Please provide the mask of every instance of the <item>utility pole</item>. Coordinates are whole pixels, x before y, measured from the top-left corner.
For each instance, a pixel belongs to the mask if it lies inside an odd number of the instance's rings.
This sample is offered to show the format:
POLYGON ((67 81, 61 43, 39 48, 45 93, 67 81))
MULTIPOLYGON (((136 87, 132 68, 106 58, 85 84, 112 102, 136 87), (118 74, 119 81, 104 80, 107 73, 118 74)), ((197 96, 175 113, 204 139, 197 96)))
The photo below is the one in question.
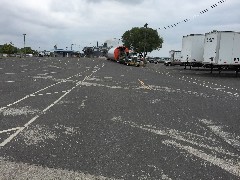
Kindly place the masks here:
POLYGON ((26 34, 23 34, 24 38, 24 52, 26 58, 26 53, 25 42, 25 38, 26 34))
POLYGON ((146 59, 146 42, 147 32, 147 28, 148 24, 146 23, 144 26, 145 29, 146 27, 144 35, 144 64, 147 64, 146 59))

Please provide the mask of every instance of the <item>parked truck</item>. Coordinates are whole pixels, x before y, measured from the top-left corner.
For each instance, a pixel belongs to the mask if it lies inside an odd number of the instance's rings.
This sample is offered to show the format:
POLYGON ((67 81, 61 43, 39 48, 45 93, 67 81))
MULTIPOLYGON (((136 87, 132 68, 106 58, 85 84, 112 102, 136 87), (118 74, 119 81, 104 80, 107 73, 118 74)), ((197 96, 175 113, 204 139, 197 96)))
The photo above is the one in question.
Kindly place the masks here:
POLYGON ((181 66, 185 64, 181 61, 181 51, 173 50, 169 51, 169 53, 170 61, 168 62, 163 63, 167 66, 170 66, 168 65, 172 66, 179 65, 181 66))
POLYGON ((184 63, 185 67, 185 69, 187 65, 192 66, 202 66, 203 58, 204 47, 204 43, 205 35, 203 34, 189 34, 191 35, 183 36, 182 42, 181 61, 183 63, 184 63))

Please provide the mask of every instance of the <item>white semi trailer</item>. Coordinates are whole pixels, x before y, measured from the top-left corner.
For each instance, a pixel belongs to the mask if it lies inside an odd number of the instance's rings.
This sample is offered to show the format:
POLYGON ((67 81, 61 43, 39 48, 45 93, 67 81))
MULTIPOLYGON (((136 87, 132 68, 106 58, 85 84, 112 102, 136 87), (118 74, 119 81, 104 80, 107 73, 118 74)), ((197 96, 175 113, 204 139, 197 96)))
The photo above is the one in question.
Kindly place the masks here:
POLYGON ((240 66, 240 34, 239 32, 227 31, 213 31, 205 34, 204 49, 204 53, 203 57, 204 59, 203 63, 206 65, 223 66, 240 66))
POLYGON ((185 64, 185 69, 186 67, 186 65, 193 66, 202 65, 203 59, 204 43, 205 35, 203 34, 189 34, 191 35, 183 36, 182 43, 181 60, 181 62, 185 64))
POLYGON ((214 68, 218 68, 220 73, 222 69, 232 69, 236 71, 236 76, 240 70, 240 32, 226 31, 217 31, 215 30, 213 31, 205 34, 204 49, 204 53, 203 57, 204 59, 203 63, 205 67, 210 67, 212 72, 214 68))

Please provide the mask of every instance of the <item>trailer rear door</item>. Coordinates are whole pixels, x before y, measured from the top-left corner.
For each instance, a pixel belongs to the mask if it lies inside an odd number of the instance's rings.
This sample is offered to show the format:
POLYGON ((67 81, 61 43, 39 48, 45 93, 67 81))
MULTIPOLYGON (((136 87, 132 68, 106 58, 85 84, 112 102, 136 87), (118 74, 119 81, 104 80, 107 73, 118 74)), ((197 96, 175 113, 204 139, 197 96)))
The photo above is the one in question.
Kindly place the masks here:
POLYGON ((234 41, 234 32, 221 32, 220 41, 219 52, 219 56, 217 64, 220 65, 230 65, 232 62, 233 51, 234 41))
POLYGON ((234 36, 233 51, 232 60, 231 64, 236 65, 240 65, 240 33, 235 33, 234 36))
POLYGON ((217 49, 219 41, 218 36, 219 35, 215 32, 213 33, 207 33, 205 37, 204 44, 204 56, 203 54, 204 61, 202 61, 206 64, 212 64, 210 63, 216 64, 216 60, 218 52, 217 49))

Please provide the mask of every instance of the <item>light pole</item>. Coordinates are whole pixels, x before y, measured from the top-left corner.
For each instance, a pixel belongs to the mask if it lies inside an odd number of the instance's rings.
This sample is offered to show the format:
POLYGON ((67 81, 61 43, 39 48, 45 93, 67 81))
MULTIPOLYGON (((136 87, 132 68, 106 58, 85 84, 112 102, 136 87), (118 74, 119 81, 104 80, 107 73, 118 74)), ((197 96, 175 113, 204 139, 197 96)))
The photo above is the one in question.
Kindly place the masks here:
POLYGON ((146 64, 146 40, 147 32, 147 28, 148 24, 147 23, 143 26, 146 28, 144 34, 144 64, 146 64))
POLYGON ((24 51, 25 57, 26 55, 25 42, 25 38, 26 34, 23 34, 24 38, 24 51))

